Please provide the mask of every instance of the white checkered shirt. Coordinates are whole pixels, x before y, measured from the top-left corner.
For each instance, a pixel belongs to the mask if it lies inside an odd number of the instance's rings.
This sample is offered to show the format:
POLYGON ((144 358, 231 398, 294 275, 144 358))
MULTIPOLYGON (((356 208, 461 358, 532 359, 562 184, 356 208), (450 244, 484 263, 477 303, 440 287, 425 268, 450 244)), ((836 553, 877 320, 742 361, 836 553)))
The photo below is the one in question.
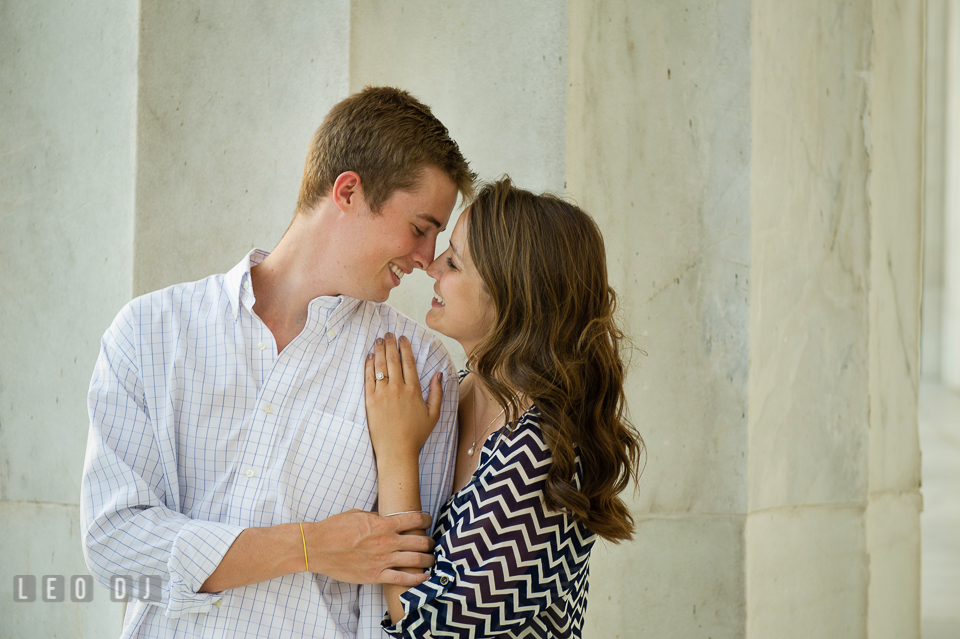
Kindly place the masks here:
POLYGON ((304 331, 278 354, 271 331, 254 315, 250 268, 268 255, 256 249, 228 273, 150 293, 127 304, 104 336, 88 399, 91 423, 81 493, 83 544, 88 569, 105 586, 116 576, 160 576, 163 596, 155 603, 132 598, 127 610, 122 637, 383 637, 380 622, 385 609, 380 586, 357 586, 305 572, 215 594, 197 593, 243 528, 318 520, 354 508, 372 510, 377 497, 376 467, 366 425, 363 395, 363 362, 376 337, 390 331, 410 338, 424 390, 435 371, 444 371, 444 397, 440 421, 421 453, 422 505, 435 516, 450 490, 454 463, 457 375, 442 344, 428 331, 389 306, 345 297, 320 297, 311 301, 304 331))

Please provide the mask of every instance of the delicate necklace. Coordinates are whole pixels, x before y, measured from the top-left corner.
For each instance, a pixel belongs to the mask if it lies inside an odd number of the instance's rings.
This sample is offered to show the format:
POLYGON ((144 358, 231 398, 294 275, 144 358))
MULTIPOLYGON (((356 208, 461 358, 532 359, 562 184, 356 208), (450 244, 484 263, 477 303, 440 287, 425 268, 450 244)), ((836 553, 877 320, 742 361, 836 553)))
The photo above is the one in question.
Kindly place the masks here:
MULTIPOLYGON (((473 410, 475 419, 474 420, 474 440, 467 452, 468 456, 473 456, 478 438, 476 428, 478 419, 477 416, 477 386, 474 386, 474 405, 473 410)), ((500 416, 504 414, 506 406, 492 419, 483 432, 485 433, 494 422, 498 420, 500 416)))

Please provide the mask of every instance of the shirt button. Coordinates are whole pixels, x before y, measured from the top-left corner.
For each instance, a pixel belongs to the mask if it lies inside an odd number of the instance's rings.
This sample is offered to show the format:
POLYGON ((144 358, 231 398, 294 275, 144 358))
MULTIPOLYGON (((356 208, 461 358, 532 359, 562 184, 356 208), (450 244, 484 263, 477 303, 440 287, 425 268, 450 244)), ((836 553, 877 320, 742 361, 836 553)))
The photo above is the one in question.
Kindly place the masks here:
POLYGON ((214 603, 215 607, 219 609, 222 605, 222 599, 219 599, 214 603))
POLYGON ((271 405, 268 404, 263 407, 264 412, 268 414, 270 414, 274 411, 271 405))
POLYGON ((449 581, 448 577, 442 575, 439 581, 442 586, 446 586, 449 582, 449 581))
POLYGON ((257 344, 259 350, 265 350, 266 346, 267 345, 263 342, 259 342, 258 345, 257 344))
POLYGON ((249 478, 253 478, 256 474, 254 470, 253 469, 249 469, 245 471, 245 475, 249 478))
POLYGON ((249 290, 251 285, 250 284, 249 280, 245 280, 243 284, 244 289, 249 290))
POLYGON ((336 330, 334 329, 330 329, 327 334, 329 336, 328 337, 332 338, 335 337, 336 333, 336 330))

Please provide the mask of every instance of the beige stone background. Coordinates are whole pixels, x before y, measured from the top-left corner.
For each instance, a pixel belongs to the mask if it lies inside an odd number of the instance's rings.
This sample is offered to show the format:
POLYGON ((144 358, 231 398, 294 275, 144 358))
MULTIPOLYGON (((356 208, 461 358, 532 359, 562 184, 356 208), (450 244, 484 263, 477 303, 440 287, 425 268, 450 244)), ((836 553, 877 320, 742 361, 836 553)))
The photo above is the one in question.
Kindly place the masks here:
MULTIPOLYGON (((586 636, 597 638, 914 638, 960 638, 960 136, 960 0, 488 0, 116 1, 0 0, 0 541, 0 637, 110 637, 119 633, 121 608, 99 589, 93 603, 13 603, 13 575, 86 574, 79 543, 79 483, 87 431, 85 394, 101 335, 124 302, 149 290, 227 270, 251 247, 272 248, 291 219, 308 139, 332 104, 367 84, 401 85, 431 105, 484 179, 508 173, 521 185, 573 197, 597 218, 606 236, 609 266, 630 332, 648 356, 636 358, 628 392, 632 414, 650 449, 646 471, 631 500, 638 527, 635 541, 595 551, 586 636)), ((419 320, 430 302, 430 279, 411 275, 390 301, 419 320)))

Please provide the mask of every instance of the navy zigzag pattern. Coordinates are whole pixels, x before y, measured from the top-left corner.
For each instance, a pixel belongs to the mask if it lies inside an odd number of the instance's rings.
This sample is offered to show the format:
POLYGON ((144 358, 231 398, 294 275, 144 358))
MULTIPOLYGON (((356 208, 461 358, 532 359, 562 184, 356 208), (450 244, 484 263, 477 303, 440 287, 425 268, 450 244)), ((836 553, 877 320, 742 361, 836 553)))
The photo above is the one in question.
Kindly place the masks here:
POLYGON ((512 433, 495 433, 485 442, 476 475, 445 504, 435 531, 437 563, 428 582, 402 595, 407 616, 393 628, 383 624, 389 634, 399 637, 459 637, 477 639, 482 637, 581 638, 588 589, 589 555, 597 536, 563 512, 546 510, 543 491, 552 456, 539 427, 539 413, 534 406, 521 417, 512 433))

